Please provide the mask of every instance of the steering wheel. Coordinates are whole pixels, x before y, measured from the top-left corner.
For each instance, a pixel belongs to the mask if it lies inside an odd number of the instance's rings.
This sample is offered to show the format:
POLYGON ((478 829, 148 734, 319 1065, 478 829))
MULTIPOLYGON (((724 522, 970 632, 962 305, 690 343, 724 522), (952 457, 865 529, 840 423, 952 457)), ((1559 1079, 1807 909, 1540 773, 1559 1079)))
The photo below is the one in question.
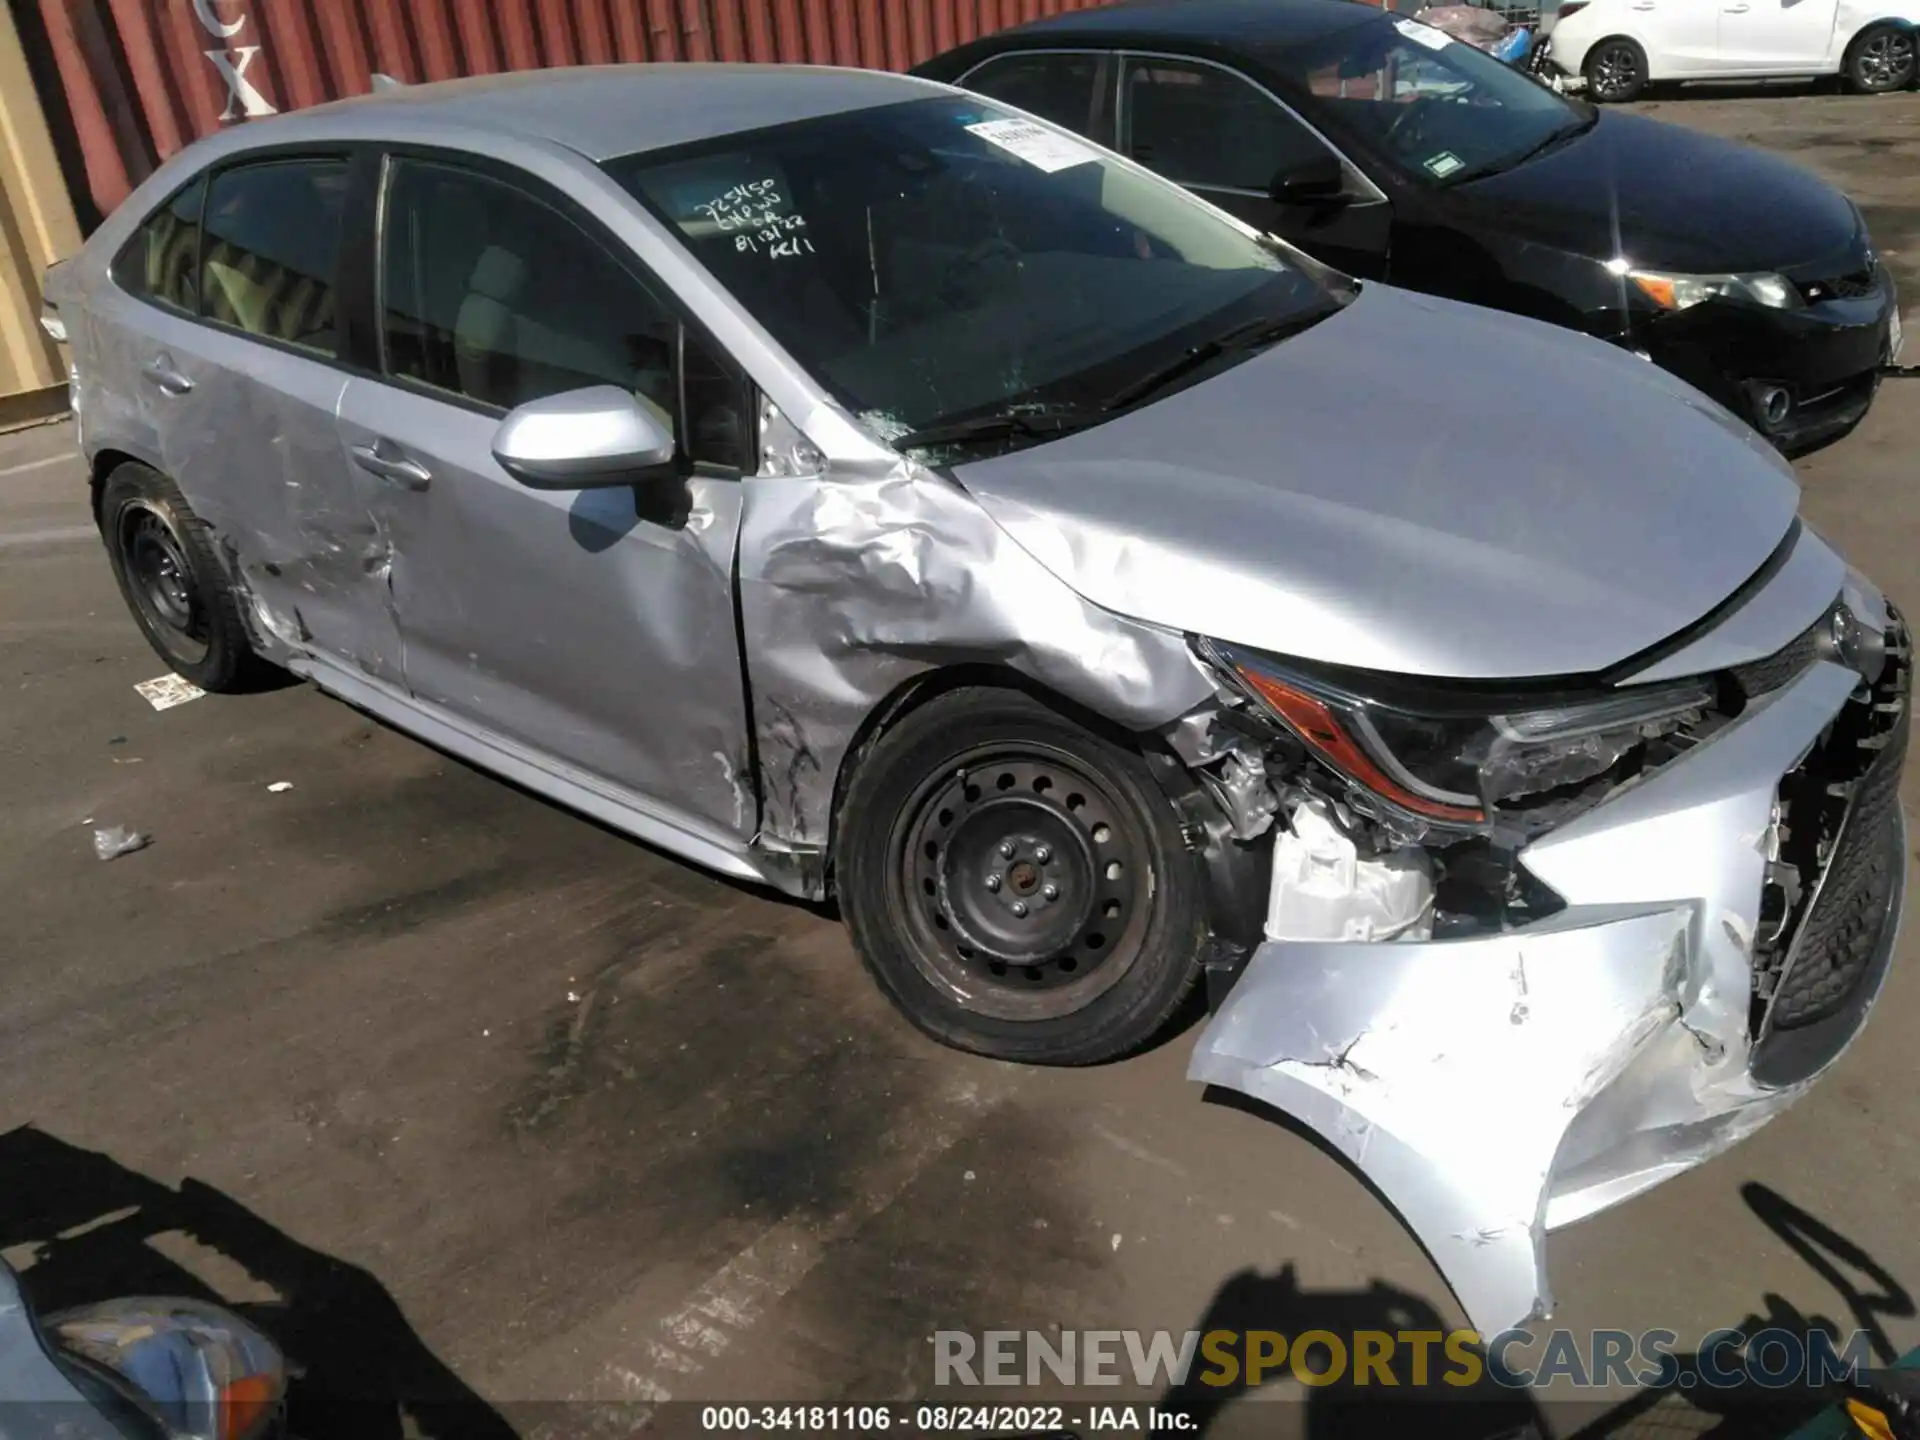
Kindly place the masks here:
POLYGON ((1424 134, 1425 124, 1435 100, 1432 96, 1423 95, 1414 98, 1402 107, 1402 112, 1389 125, 1383 135, 1383 142, 1387 147, 1403 151, 1415 148, 1424 134))
POLYGON ((950 263, 941 277, 938 288, 943 298, 956 309, 976 302, 989 289, 1022 267, 1023 257, 1019 249, 1002 236, 992 236, 973 245, 950 263))

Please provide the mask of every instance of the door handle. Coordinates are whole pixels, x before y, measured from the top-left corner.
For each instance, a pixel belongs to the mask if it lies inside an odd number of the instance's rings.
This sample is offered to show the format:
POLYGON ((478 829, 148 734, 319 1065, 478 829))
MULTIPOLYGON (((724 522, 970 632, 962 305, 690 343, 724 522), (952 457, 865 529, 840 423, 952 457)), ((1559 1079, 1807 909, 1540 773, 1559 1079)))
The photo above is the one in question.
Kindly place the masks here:
POLYGON ((362 468, 382 479, 411 491, 425 491, 431 483, 431 472, 424 466, 398 453, 383 439, 372 445, 355 445, 350 448, 355 462, 362 468))
POLYGON ((1747 13, 1750 8, 1749 4, 1743 3, 1737 3, 1724 6, 1723 8, 1725 13, 1734 14, 1747 13))
POLYGON ((179 396, 187 394, 194 388, 192 380, 176 368, 170 355, 162 354, 147 362, 142 368, 142 375, 165 394, 179 396))

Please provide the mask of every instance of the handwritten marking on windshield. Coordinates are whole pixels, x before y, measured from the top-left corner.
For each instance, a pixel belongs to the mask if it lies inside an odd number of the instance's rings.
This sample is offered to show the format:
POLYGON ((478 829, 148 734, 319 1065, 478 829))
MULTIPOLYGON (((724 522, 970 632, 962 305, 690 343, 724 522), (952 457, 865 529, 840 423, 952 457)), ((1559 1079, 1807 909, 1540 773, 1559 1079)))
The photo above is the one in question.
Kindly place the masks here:
POLYGON ((768 178, 733 186, 722 195, 694 207, 695 213, 706 217, 722 235, 732 234, 736 253, 766 254, 771 259, 791 258, 816 252, 809 238, 800 233, 808 227, 804 215, 792 212, 776 180, 768 178))

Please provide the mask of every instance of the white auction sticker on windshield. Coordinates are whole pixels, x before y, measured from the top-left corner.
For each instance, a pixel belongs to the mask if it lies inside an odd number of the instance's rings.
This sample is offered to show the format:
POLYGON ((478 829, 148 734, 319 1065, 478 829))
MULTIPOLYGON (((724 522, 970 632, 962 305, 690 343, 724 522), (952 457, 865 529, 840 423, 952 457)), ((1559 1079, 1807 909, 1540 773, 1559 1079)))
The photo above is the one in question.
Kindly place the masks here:
POLYGON ((966 125, 966 130, 1013 154, 1047 173, 1052 173, 1095 160, 1097 154, 1086 145, 1030 121, 1018 119, 1001 119, 966 125))
POLYGON ((1431 157, 1424 162, 1426 168, 1437 177, 1443 177, 1461 168, 1464 162, 1451 151, 1443 151, 1431 157))
POLYGON ((1450 37, 1440 30, 1410 19, 1395 19, 1395 27, 1405 38, 1435 51, 1443 50, 1450 42, 1450 37))

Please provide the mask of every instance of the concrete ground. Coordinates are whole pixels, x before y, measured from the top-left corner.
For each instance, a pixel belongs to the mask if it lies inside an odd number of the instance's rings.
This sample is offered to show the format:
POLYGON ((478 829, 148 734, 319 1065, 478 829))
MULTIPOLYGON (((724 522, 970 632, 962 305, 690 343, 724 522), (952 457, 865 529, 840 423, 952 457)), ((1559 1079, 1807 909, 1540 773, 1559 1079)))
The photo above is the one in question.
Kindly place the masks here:
MULTIPOLYGON (((56 426, 0 441, 0 1063, 0 1247, 45 1304, 144 1289, 196 1289, 257 1308, 308 1369, 297 1417, 308 1435, 577 1433, 639 1417, 585 1402, 905 1399, 930 1393, 935 1329, 1443 1328, 1459 1311, 1416 1244, 1341 1163, 1268 1119, 1204 1100, 1182 1077, 1192 1032, 1128 1063, 1078 1074, 1016 1069, 951 1054, 920 1038, 883 1005, 832 917, 714 879, 473 771, 303 686, 155 711, 132 688, 162 671, 125 612, 88 523, 69 430, 56 426), (152 833, 152 847, 107 865, 93 858, 92 828, 113 823, 152 833)), ((1910 930, 1875 1023, 1807 1101, 1729 1155, 1548 1242, 1564 1325, 1677 1331, 1681 1346, 1754 1315, 1826 1317, 1894 1352, 1920 1344, 1917 1083, 1920 1072, 1920 932, 1910 930)), ((1920 95, 1868 100, 1772 91, 1639 108, 1789 152, 1857 197, 1909 295, 1920 295, 1920 95)), ((1920 615, 1920 385, 1893 381, 1858 434, 1801 464, 1813 523, 1920 615)), ((1546 1417, 1559 1432, 1781 1434, 1786 1425, 1627 1402, 1546 1417)), ((1229 1405, 1213 1434, 1333 1434, 1340 1425, 1319 1391, 1310 1403, 1229 1405)), ((1483 1435, 1527 1415, 1512 1403, 1460 1423, 1483 1435)))

